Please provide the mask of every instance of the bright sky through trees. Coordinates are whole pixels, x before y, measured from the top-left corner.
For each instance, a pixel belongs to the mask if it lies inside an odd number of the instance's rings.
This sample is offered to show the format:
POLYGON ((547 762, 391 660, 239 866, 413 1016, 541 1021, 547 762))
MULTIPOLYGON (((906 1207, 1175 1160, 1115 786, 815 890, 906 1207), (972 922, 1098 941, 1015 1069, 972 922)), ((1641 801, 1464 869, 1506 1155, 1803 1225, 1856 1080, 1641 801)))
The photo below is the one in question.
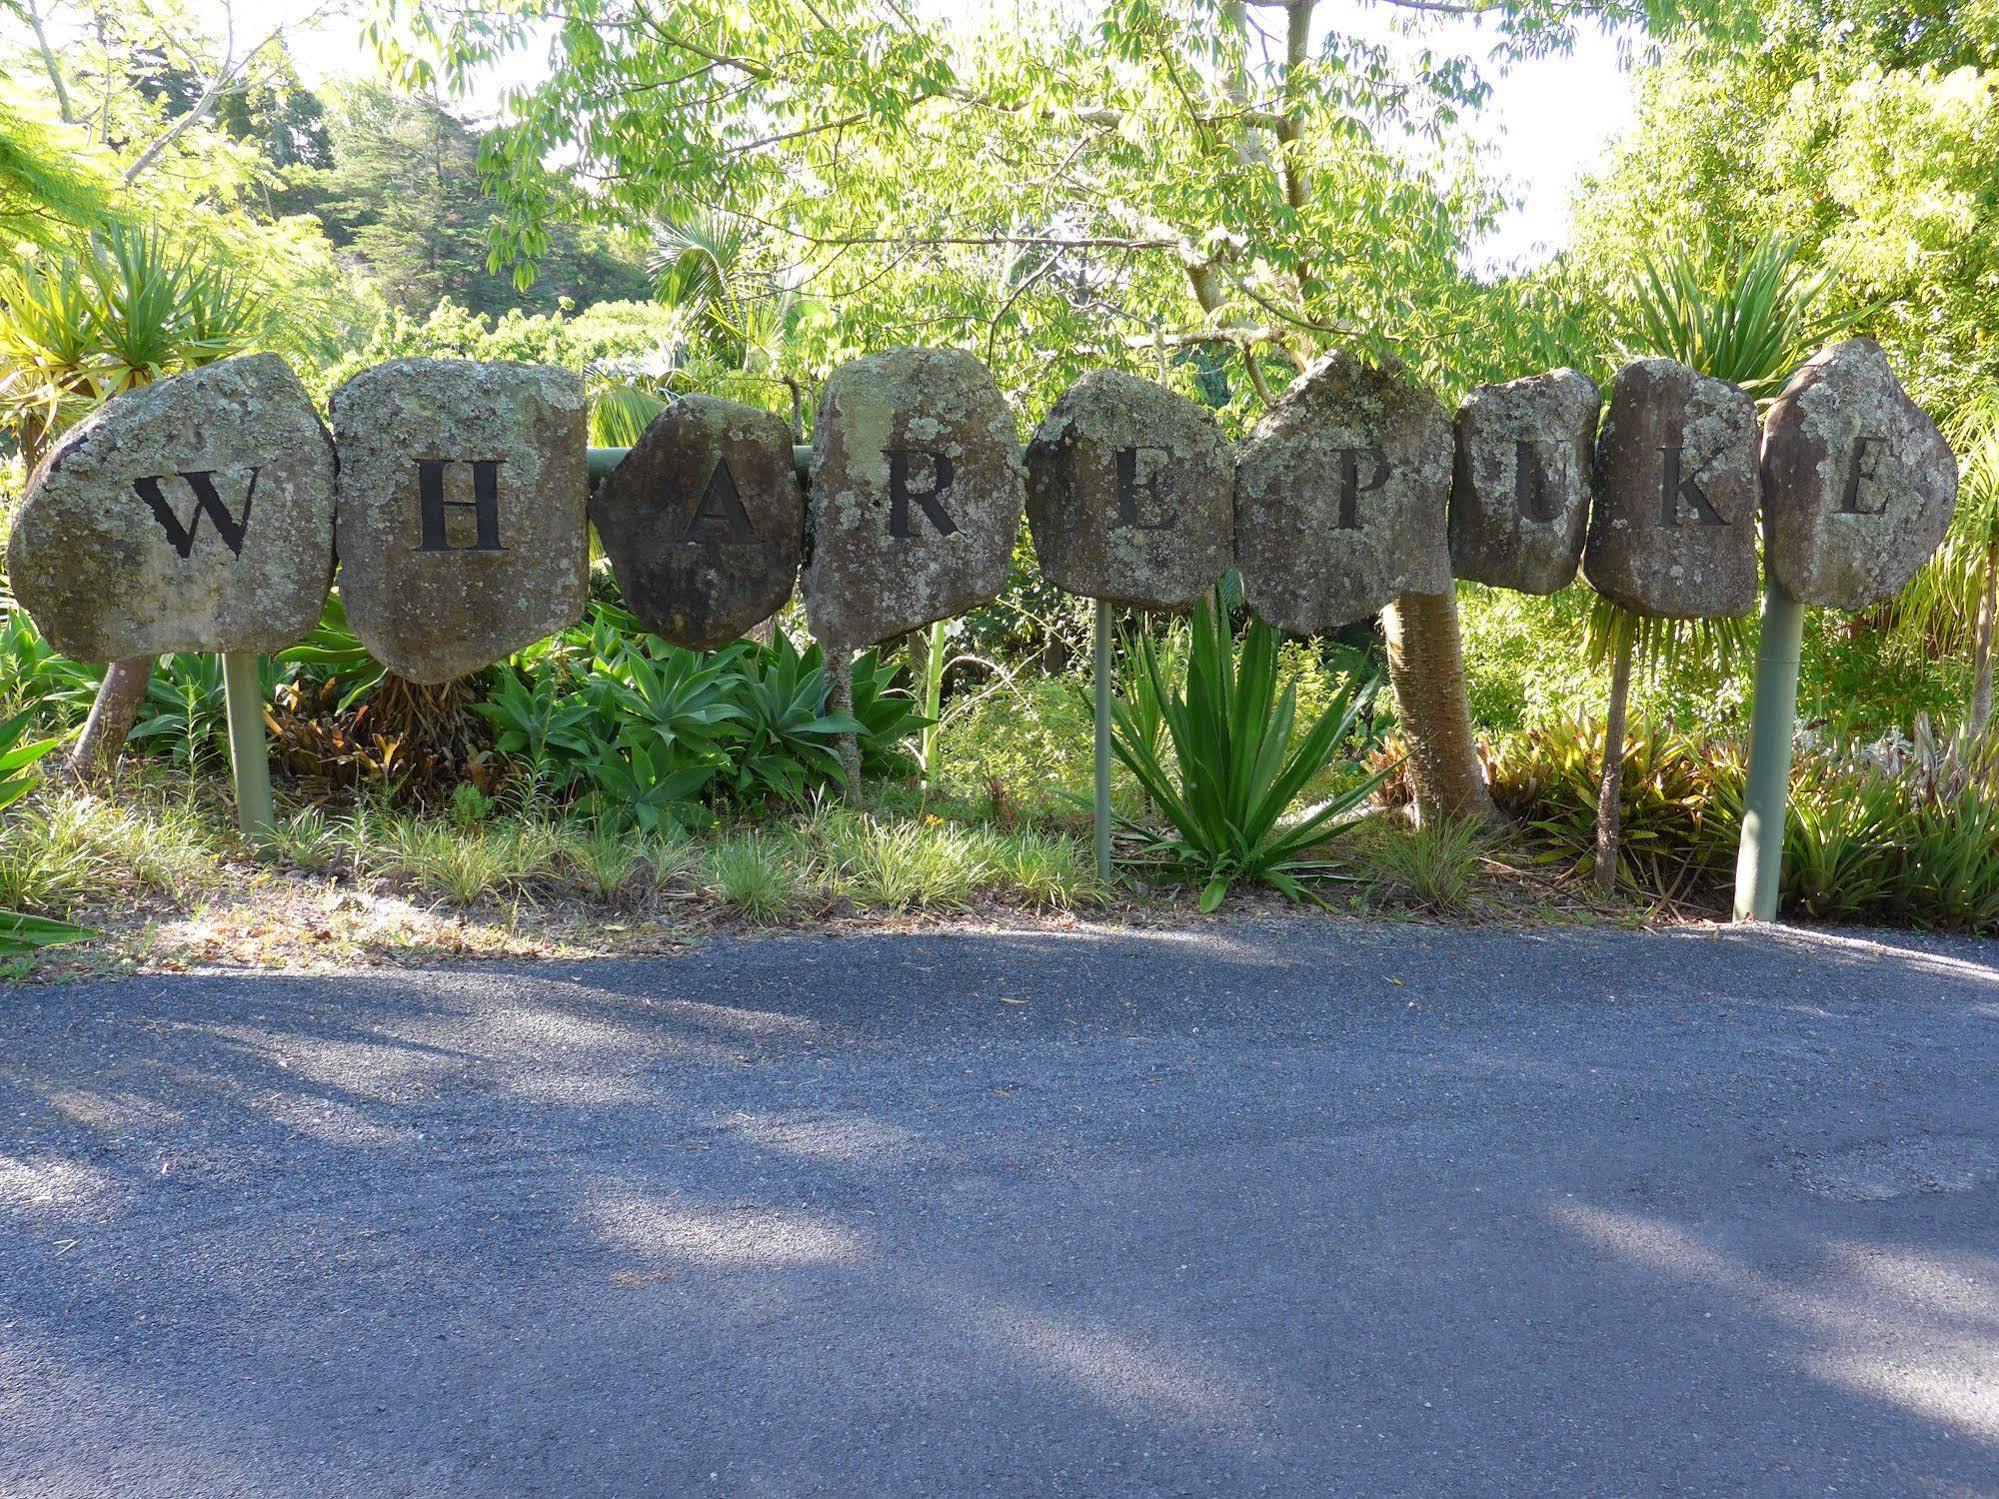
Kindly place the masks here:
MULTIPOLYGON (((1473 257, 1480 269, 1535 264, 1568 242, 1568 197, 1577 176, 1597 161, 1606 143, 1629 124, 1633 113, 1632 75, 1619 66, 1615 39, 1585 31, 1573 54, 1519 63, 1504 75, 1491 68, 1492 99, 1471 126, 1475 139, 1492 147, 1497 170, 1507 181, 1515 206, 1473 257)), ((1409 40, 1406 20, 1380 7, 1343 0, 1320 8, 1320 24, 1406 46, 1465 51, 1483 64, 1491 36, 1466 22, 1426 25, 1419 41, 1409 40)), ((301 69, 310 80, 365 71, 373 64, 351 19, 328 19, 315 29, 324 46, 301 45, 294 48, 301 69)), ((535 81, 545 69, 538 50, 527 50, 490 71, 461 107, 479 117, 495 116, 500 95, 508 85, 535 81)), ((943 17, 972 19, 995 0, 927 0, 922 9, 943 17)), ((304 14, 315 7, 315 0, 269 0, 247 8, 276 17, 288 9, 304 14)))
MULTIPOLYGON (((1504 74, 1488 67, 1493 96, 1471 125, 1473 138, 1492 148, 1491 162, 1506 181, 1515 205, 1474 253, 1479 270, 1535 265, 1569 242, 1568 199, 1576 178, 1598 160, 1607 141, 1629 125, 1633 115, 1632 76, 1619 65, 1615 39, 1585 31, 1572 54, 1522 62, 1504 74)), ((360 36, 359 8, 321 0, 235 0, 237 31, 261 35, 282 22, 306 23, 294 37, 292 52, 302 75, 311 83, 370 72, 375 61, 360 36)), ((1413 40, 1406 15, 1354 0, 1320 6, 1318 25, 1406 47, 1464 52, 1484 65, 1490 34, 1467 22, 1427 23, 1413 40)), ((540 49, 527 49, 487 72, 460 109, 485 121, 497 116, 499 96, 508 85, 532 83, 546 71, 540 49)), ((946 19, 973 20, 1000 0, 926 0, 920 9, 946 19)), ((79 12, 52 14, 54 40, 80 27, 79 12)), ((219 29, 223 6, 211 0, 219 29)))

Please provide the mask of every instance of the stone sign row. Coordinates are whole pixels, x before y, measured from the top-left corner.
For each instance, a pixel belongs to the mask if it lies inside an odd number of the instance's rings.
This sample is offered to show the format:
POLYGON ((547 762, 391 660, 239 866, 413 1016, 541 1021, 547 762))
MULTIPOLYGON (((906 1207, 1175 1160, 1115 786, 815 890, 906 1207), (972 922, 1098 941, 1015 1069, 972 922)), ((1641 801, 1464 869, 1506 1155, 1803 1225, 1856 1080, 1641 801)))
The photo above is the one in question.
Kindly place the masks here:
POLYGON ((480 668, 578 619, 588 586, 586 402, 579 376, 539 366, 406 359, 365 370, 333 393, 330 437, 297 375, 275 354, 231 359, 124 394, 64 436, 34 475, 8 546, 11 589, 59 652, 77 659, 105 661, 177 651, 279 651, 295 643, 318 624, 339 556, 347 617, 359 640, 389 669, 417 681, 439 682, 480 668))
POLYGON ((591 498, 583 385, 575 374, 538 366, 405 359, 364 370, 332 395, 330 437, 293 371, 274 355, 235 358, 122 396, 64 438, 33 478, 8 554, 14 591, 62 653, 93 661, 186 650, 279 651, 316 623, 338 558, 349 626, 384 666, 416 681, 442 681, 479 668, 580 618, 593 522, 628 605, 650 630, 695 649, 732 640, 785 604, 800 576, 813 631, 836 646, 860 647, 977 606, 1003 589, 1024 505, 1044 572, 1063 589, 1144 608, 1186 608, 1234 564, 1250 607, 1279 628, 1308 633, 1369 616, 1403 593, 1442 593, 1456 576, 1539 594, 1576 577, 1637 613, 1688 618, 1744 614, 1755 605, 1758 508, 1772 577, 1800 601, 1857 610, 1897 593, 1942 539, 1955 499, 1956 461, 1932 422, 1904 395, 1876 344, 1852 339, 1804 366, 1760 424, 1743 391, 1666 359, 1641 360, 1619 371, 1601 422, 1598 390, 1573 369, 1479 389, 1451 416, 1403 371, 1335 352, 1308 368, 1233 453, 1204 408, 1148 382, 1108 369, 1086 375, 1057 402, 1022 455, 1012 416, 986 368, 962 351, 901 348, 836 368, 818 405, 808 502, 797 481, 789 429, 769 413, 698 395, 673 402, 591 498))

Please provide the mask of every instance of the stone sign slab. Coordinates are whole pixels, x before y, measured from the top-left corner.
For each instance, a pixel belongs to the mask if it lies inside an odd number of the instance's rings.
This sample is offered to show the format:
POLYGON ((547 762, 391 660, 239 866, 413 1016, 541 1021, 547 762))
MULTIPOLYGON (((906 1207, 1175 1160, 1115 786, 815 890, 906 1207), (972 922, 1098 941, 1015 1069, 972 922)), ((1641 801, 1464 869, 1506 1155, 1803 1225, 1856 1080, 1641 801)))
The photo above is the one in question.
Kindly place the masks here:
POLYGON ((1456 447, 1449 511, 1449 541, 1454 576, 1534 594, 1550 594, 1574 581, 1580 564, 1589 510, 1593 451, 1602 398, 1593 382, 1576 370, 1567 369, 1477 389, 1461 404, 1455 420, 1456 447))
POLYGON ((1156 384, 1117 370, 1090 371, 1063 394, 1027 446, 1027 512, 1042 572, 1058 587, 1072 593, 1145 609, 1176 610, 1189 608, 1231 564, 1234 474, 1231 450, 1210 415, 1197 404, 1156 384))
POLYGON ((336 533, 347 621, 363 645, 389 670, 418 683, 440 683, 481 668, 578 620, 587 589, 587 431, 583 381, 574 373, 545 366, 406 358, 366 369, 333 393, 331 411, 339 465, 336 533))
POLYGON ((1762 455, 1764 526, 1767 565, 1774 580, 1793 598, 1804 603, 1859 611, 1896 596, 1941 544, 1953 515, 1958 479, 1956 458, 1934 422, 1904 393, 1878 343, 1855 338, 1827 349, 1798 371, 1765 416, 1762 455))
POLYGON ((1757 421, 1752 399, 1736 386, 1668 359, 1653 358, 1626 365, 1616 376, 1596 452, 1595 486, 1584 558, 1584 574, 1594 590, 1639 615, 1667 618, 1706 618, 1744 615, 1756 607, 1756 519, 1759 497, 1757 421))
POLYGON ((1375 366, 1344 350, 1316 360, 1286 391, 1238 451, 1235 526, 1236 559, 1247 605, 1272 626, 1299 634, 1325 630, 1374 614, 1404 593, 1440 595, 1452 587, 1446 526, 1453 457, 1452 421, 1439 402, 1392 361, 1375 366))
POLYGON ((32 476, 8 549, 8 573, 14 595, 59 652, 76 660, 103 662, 180 651, 276 652, 296 643, 320 618, 333 570, 334 463, 332 446, 304 387, 282 357, 264 354, 229 359, 122 394, 63 437, 32 476))
POLYGON ((811 460, 810 539, 802 583, 813 633, 841 648, 865 646, 988 602, 1004 587, 1024 500, 1021 462, 1014 419, 986 368, 971 354, 948 349, 902 348, 841 364, 829 377, 818 404, 811 460))
POLYGON ((793 591, 804 540, 804 497, 797 480, 790 428, 767 411, 696 394, 675 400, 650 425, 593 496, 588 509, 627 606, 649 630, 684 648, 706 651, 734 640, 784 606, 793 591))

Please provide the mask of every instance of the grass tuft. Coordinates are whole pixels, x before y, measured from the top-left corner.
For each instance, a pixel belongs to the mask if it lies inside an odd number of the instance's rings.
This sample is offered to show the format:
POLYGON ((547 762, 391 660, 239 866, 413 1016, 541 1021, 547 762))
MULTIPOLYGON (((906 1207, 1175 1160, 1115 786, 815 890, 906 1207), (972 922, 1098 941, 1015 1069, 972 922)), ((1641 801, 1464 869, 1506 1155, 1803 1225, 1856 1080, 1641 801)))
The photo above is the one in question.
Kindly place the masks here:
POLYGON ((989 865, 995 870, 995 892, 1038 909, 1072 910, 1079 905, 1101 902, 1105 894, 1096 877, 1093 854, 1076 839, 1034 832, 1014 831, 987 833, 989 865))
POLYGON ((867 814, 838 809, 813 818, 804 831, 807 845, 821 862, 830 891, 861 908, 896 913, 917 909, 960 910, 989 878, 991 871, 982 840, 965 830, 936 820, 887 823, 867 814))
POLYGON ((630 902, 690 870, 697 861, 690 838, 677 830, 648 834, 599 822, 586 834, 570 836, 565 856, 578 884, 587 895, 613 903, 630 902))
POLYGON ((700 882, 709 893, 743 918, 762 924, 772 923, 796 911, 803 903, 808 888, 799 852, 764 833, 754 831, 727 839, 710 849, 700 863, 700 882))
POLYGON ((368 872, 404 880, 462 907, 504 895, 526 895, 559 883, 573 843, 560 827, 537 819, 508 820, 464 826, 402 814, 358 812, 353 825, 357 863, 368 872))
POLYGON ((285 819, 280 819, 272 831, 271 842, 276 851, 296 868, 309 873, 331 873, 351 858, 354 840, 352 828, 332 821, 320 808, 308 807, 285 819))
POLYGON ((1041 832, 967 828, 930 815, 919 820, 888 820, 846 809, 826 809, 813 816, 801 831, 802 843, 818 866, 818 876, 830 894, 861 909, 896 913, 964 910, 983 893, 1038 907, 1062 909, 1101 898, 1088 855, 1076 840, 1041 832))
POLYGON ((1375 827, 1371 835, 1353 847, 1360 880, 1372 890, 1387 892, 1433 915, 1452 917, 1472 915, 1479 910, 1478 890, 1487 836, 1478 823, 1470 820, 1454 820, 1414 827, 1375 827))
POLYGON ((124 887, 183 900, 219 884, 223 876, 215 834, 196 807, 186 802, 142 793, 119 803, 80 789, 48 788, 29 805, 15 806, 0 827, 0 906, 44 912, 69 912, 110 888, 124 887))

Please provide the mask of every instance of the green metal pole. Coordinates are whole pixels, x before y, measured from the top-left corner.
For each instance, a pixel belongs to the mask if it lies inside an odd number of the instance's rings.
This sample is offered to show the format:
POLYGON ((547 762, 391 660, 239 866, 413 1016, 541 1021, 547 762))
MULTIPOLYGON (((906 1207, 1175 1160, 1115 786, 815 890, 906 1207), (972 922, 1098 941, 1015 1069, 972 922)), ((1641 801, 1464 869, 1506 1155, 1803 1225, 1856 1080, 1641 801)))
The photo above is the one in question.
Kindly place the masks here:
POLYGON ((1108 887, 1111 871, 1111 818, 1110 799, 1111 777, 1112 612, 1109 602, 1098 600, 1095 607, 1093 680, 1095 716, 1094 817, 1095 860, 1098 878, 1108 887))
POLYGON ((239 825, 245 837, 254 843, 267 843, 274 829, 275 816, 264 722, 258 655, 252 651, 223 653, 224 691, 239 825))
POLYGON ((1773 579, 1765 585, 1752 712, 1751 745, 1734 895, 1734 920, 1774 921, 1778 903, 1800 663, 1804 606, 1787 595, 1773 579))

